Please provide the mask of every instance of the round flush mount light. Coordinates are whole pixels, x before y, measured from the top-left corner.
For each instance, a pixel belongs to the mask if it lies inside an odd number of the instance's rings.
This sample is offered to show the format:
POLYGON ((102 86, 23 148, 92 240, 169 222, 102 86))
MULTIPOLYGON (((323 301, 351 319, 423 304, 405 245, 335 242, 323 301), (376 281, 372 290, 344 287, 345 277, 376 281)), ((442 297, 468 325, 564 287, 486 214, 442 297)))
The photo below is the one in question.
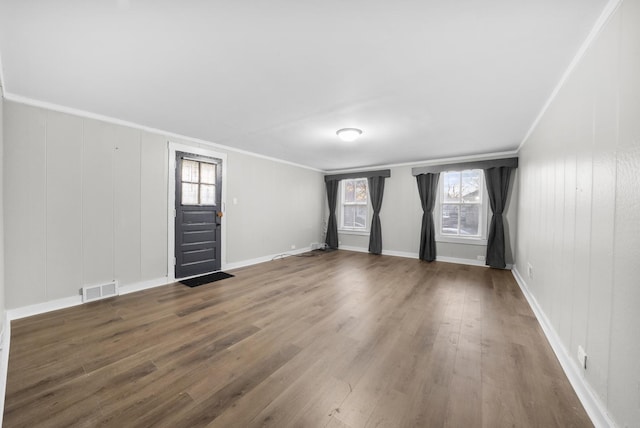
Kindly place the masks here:
POLYGON ((339 129, 336 133, 338 137, 342 140, 346 142, 351 142, 355 140, 362 134, 362 130, 355 128, 341 128, 343 129, 339 129))

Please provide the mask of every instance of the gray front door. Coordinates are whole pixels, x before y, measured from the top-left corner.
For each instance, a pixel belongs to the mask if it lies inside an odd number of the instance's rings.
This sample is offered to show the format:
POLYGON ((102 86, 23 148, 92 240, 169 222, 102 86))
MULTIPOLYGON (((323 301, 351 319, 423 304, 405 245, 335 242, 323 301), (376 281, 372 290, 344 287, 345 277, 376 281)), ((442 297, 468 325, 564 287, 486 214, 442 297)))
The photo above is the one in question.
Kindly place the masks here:
POLYGON ((180 278, 213 272, 221 269, 221 243, 220 238, 221 214, 222 160, 181 152, 176 152, 175 247, 175 278, 180 278))

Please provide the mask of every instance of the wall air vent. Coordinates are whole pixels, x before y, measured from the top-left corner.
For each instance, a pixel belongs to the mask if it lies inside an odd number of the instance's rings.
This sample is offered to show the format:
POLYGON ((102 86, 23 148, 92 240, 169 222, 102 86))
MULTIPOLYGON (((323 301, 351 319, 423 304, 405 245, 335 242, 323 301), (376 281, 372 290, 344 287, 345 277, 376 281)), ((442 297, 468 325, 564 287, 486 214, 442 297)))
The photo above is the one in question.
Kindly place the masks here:
POLYGON ((83 303, 115 296, 119 295, 118 294, 118 289, 117 280, 109 283, 98 285, 91 286, 87 286, 82 288, 83 303))

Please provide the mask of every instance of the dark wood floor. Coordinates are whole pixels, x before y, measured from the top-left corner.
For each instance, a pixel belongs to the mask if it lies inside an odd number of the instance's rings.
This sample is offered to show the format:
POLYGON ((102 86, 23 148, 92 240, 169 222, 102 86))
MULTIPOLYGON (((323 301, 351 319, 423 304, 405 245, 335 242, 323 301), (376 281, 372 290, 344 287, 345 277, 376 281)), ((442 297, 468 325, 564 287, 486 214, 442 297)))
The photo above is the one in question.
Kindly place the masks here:
POLYGON ((262 426, 285 427, 587 427, 592 425, 562 371, 533 314, 509 271, 339 251, 328 253, 315 252, 313 257, 292 257, 234 271, 235 277, 193 289, 175 284, 13 322, 5 413, 5 427, 87 426, 140 427, 247 427, 262 426))

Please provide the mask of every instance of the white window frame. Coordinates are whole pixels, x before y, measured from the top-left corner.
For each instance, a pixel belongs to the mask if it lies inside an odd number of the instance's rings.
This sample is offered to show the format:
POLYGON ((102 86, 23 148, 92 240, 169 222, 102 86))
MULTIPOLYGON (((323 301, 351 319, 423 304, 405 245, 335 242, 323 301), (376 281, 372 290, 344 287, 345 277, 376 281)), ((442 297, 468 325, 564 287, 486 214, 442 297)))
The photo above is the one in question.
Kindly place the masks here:
MULTIPOLYGON (((358 178, 346 179, 340 180, 339 185, 337 213, 338 219, 338 231, 343 234, 362 235, 370 235, 370 226, 372 214, 372 208, 368 186, 368 178, 360 177, 358 178), (352 181, 355 180, 364 180, 367 187, 367 204, 366 202, 367 210, 367 217, 364 228, 354 228, 348 227, 343 225, 344 217, 343 212, 345 203, 344 202, 344 197, 345 185, 347 181, 352 181)), ((366 205, 364 204, 352 203, 349 205, 366 205)))
MULTIPOLYGON (((435 240, 439 242, 454 243, 472 245, 487 245, 487 235, 489 227, 490 215, 488 200, 488 193, 486 187, 485 178, 483 172, 481 189, 482 201, 480 211, 480 217, 479 224, 480 232, 479 236, 457 236, 442 234, 442 212, 444 185, 444 181, 442 176, 439 177, 438 186, 438 193, 433 213, 435 230, 435 240)), ((447 172, 458 172, 467 171, 468 169, 463 170, 458 170, 444 171, 439 174, 447 172)))

